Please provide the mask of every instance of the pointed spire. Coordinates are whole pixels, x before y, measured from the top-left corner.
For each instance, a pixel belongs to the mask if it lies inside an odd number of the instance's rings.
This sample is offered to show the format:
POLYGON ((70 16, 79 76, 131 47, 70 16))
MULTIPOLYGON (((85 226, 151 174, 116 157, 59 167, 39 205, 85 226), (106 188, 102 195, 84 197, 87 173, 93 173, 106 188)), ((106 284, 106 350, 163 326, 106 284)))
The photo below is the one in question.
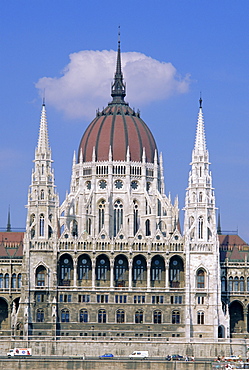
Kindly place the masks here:
POLYGON ((42 109, 41 114, 40 123, 39 136, 38 141, 38 145, 37 149, 39 153, 40 152, 44 153, 50 150, 49 147, 48 133, 47 124, 46 111, 44 99, 43 100, 42 109))
POLYGON ((199 103, 199 110, 198 117, 196 134, 194 151, 200 152, 198 151, 206 152, 206 141, 205 134, 204 121, 202 109, 202 100, 200 96, 199 103))
POLYGON ((112 160, 112 149, 110 144, 109 149, 109 162, 113 161, 112 160))
POLYGON ((8 214, 7 229, 6 230, 7 232, 11 232, 11 228, 10 215, 10 207, 9 205, 8 214))
POLYGON ((128 145, 127 147, 126 160, 128 163, 130 160, 130 150, 128 145))
POLYGON ((74 150, 73 161, 73 166, 75 166, 76 162, 76 153, 74 150))
POLYGON ((116 71, 113 84, 112 85, 111 91, 111 95, 113 98, 112 104, 113 103, 125 104, 124 99, 126 95, 126 90, 125 85, 123 81, 123 76, 121 66, 121 57, 120 38, 120 26, 118 36, 119 36, 118 43, 117 61, 116 64, 116 71))
POLYGON ((217 230, 217 234, 220 235, 222 234, 221 227, 220 211, 220 210, 219 208, 218 215, 218 221, 217 230))

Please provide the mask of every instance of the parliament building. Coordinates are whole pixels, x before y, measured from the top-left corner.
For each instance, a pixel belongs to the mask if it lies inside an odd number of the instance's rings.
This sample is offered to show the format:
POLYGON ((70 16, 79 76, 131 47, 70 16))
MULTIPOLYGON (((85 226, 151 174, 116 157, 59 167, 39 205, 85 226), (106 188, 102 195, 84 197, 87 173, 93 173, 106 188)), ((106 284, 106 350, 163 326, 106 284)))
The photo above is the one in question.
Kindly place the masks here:
MULTIPOLYGON (((98 110, 95 117, 83 134, 78 151, 73 158, 70 190, 61 204, 54 179, 54 169, 61 164, 53 163, 48 134, 48 126, 45 102, 42 106, 38 138, 27 201, 26 229, 24 233, 11 231, 10 224, 0 235, 0 336, 15 341, 58 341, 88 343, 138 343, 145 349, 152 343, 193 343, 227 343, 245 341, 249 335, 248 295, 249 291, 249 246, 237 235, 222 235, 216 213, 215 195, 205 135, 202 100, 199 101, 196 133, 189 173, 183 188, 187 185, 184 210, 184 224, 181 231, 179 220, 179 207, 177 198, 173 201, 165 194, 163 160, 152 133, 138 111, 134 111, 125 100, 126 92, 121 65, 121 53, 119 42, 114 80, 111 89, 111 101, 102 111, 98 110)), ((185 345, 186 353, 193 353, 193 348, 185 345)))

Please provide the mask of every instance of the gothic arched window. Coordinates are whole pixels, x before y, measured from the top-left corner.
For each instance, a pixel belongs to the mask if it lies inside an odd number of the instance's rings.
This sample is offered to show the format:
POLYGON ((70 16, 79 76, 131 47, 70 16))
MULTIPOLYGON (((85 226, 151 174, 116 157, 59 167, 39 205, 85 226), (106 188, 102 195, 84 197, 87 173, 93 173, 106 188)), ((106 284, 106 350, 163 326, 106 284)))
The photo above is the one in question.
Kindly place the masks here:
POLYGON ((139 227, 139 223, 138 210, 138 205, 136 200, 134 200, 133 203, 133 220, 134 218, 133 227, 133 232, 135 236, 137 232, 139 227))
POLYGON ((150 236, 151 234, 150 225, 150 221, 148 218, 145 223, 145 226, 146 236, 150 236))
POLYGON ((36 271, 36 285, 39 286, 45 286, 46 269, 45 267, 41 265, 41 266, 38 267, 36 271))
POLYGON ((96 280, 98 281, 103 280, 101 281, 106 281, 108 278, 109 273, 110 269, 110 263, 108 257, 105 255, 100 255, 96 260, 96 280))
POLYGON ((114 235, 115 237, 118 233, 123 223, 123 205, 121 201, 119 200, 117 200, 114 204, 114 235))
POLYGON ((203 217, 199 217, 198 222, 198 235, 199 239, 203 239, 203 217))
POLYGON ((21 288, 22 283, 21 285, 22 282, 21 281, 21 274, 18 274, 17 281, 17 288, 21 288))
POLYGON ((16 279, 16 274, 13 274, 11 278, 11 288, 16 289, 17 286, 16 285, 17 280, 16 279))
POLYGON ((105 210, 105 200, 102 199, 99 203, 98 206, 98 210, 99 226, 99 232, 101 232, 101 231, 104 226, 104 222, 105 210))
POLYGON ((234 288, 233 288, 235 292, 238 292, 239 288, 239 280, 237 276, 234 278, 234 288))
POLYGON ((45 221, 44 216, 42 213, 40 216, 39 234, 39 235, 43 237, 44 235, 44 223, 45 221))
POLYGON ((7 274, 9 273, 5 274, 4 279, 4 288, 9 288, 9 274, 7 274))
POLYGON ((78 265, 78 280, 88 280, 91 278, 91 274, 90 276, 92 266, 91 265, 91 261, 88 255, 84 254, 79 258, 78 265))
POLYGON ((199 269, 197 272, 196 276, 197 282, 197 288, 202 289, 206 288, 205 287, 205 273, 203 269, 199 269))
POLYGON ((244 277, 240 277, 240 287, 239 288, 240 292, 244 292, 245 289, 244 284, 245 286, 244 281, 244 277))

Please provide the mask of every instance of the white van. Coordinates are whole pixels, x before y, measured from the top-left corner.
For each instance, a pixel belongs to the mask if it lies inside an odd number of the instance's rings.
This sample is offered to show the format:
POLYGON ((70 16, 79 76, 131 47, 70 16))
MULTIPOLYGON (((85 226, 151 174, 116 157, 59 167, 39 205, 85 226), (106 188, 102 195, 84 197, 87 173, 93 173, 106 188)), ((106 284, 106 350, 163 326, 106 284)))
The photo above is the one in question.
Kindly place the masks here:
POLYGON ((130 356, 129 354, 129 358, 132 359, 144 359, 148 358, 148 351, 134 351, 130 356))

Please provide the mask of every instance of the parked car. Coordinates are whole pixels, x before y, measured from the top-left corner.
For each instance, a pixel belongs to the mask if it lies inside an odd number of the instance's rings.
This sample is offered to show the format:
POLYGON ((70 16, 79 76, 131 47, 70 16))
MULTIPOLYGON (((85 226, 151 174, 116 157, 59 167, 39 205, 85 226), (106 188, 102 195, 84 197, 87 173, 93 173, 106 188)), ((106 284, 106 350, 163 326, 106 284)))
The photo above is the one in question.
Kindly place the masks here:
POLYGON ((104 354, 100 356, 99 355, 99 359, 106 358, 113 358, 114 356, 114 355, 110 353, 106 353, 104 354))
POLYGON ((235 361, 233 362, 239 361, 239 357, 235 355, 231 355, 229 356, 224 358, 225 361, 231 362, 235 361))
POLYGON ((171 359, 176 361, 177 360, 183 360, 183 356, 182 356, 178 354, 173 354, 171 357, 171 359))
POLYGON ((165 358, 165 360, 170 361, 171 361, 171 356, 169 355, 168 354, 165 358))

